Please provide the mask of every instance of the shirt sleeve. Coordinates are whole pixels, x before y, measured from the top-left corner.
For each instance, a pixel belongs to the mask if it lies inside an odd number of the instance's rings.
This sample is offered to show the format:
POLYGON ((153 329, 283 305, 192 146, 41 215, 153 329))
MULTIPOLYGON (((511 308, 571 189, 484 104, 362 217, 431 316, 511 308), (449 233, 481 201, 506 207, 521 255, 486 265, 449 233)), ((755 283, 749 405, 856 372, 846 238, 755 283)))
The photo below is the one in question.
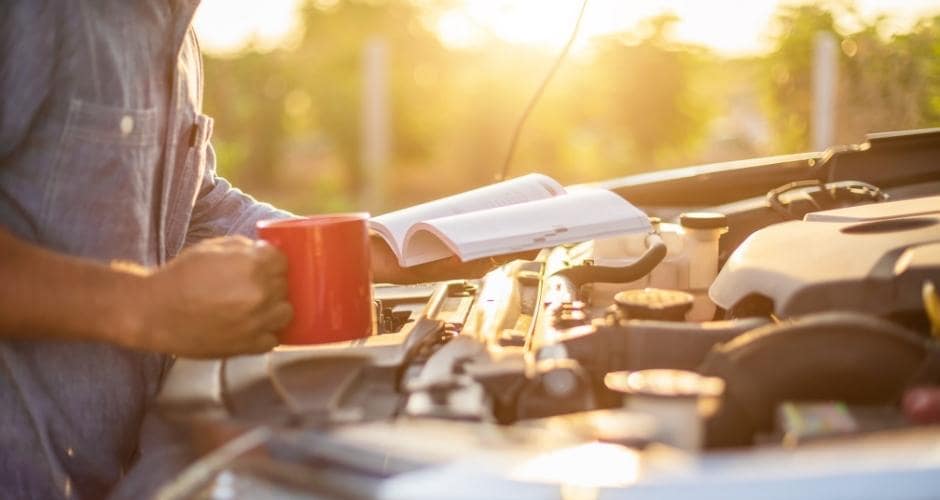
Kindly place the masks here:
POLYGON ((54 69, 56 37, 56 15, 52 6, 43 0, 31 1, 2 0, 0 4, 0 167, 3 159, 12 153, 27 135, 37 114, 51 90, 54 69))
POLYGON ((275 208, 269 204, 257 201, 249 195, 234 187, 225 179, 216 175, 216 156, 211 143, 207 146, 206 169, 201 188, 195 202, 186 239, 186 246, 208 238, 229 235, 241 235, 251 238, 256 236, 255 225, 259 220, 296 217, 289 212, 275 208))

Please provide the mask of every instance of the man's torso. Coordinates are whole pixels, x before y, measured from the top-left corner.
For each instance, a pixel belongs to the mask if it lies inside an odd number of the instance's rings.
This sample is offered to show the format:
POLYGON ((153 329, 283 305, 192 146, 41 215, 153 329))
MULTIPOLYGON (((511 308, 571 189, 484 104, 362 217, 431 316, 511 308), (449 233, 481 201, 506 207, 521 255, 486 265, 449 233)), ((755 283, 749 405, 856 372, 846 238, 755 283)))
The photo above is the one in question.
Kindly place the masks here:
MULTIPOLYGON (((22 238, 58 252, 105 261, 121 259, 149 266, 160 264, 177 253, 185 242, 187 225, 204 170, 211 120, 200 114, 201 70, 198 50, 189 25, 197 2, 129 2, 124 0, 53 2, 28 0, 4 5, 3 89, 8 96, 0 114, 0 223, 22 238)), ((101 497, 118 478, 136 450, 136 435, 146 403, 157 390, 165 359, 159 355, 131 351, 98 343, 32 342, 2 341, 0 351, 0 495, 101 497)))

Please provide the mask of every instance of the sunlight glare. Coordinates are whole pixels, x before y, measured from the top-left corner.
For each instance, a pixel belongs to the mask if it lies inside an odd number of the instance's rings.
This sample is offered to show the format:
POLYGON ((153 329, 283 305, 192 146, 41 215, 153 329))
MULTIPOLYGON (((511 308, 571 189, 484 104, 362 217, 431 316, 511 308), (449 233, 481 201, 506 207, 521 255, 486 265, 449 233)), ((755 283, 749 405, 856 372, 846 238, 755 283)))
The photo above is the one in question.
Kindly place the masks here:
MULTIPOLYGON (((727 55, 747 55, 761 53, 768 49, 768 33, 774 13, 781 5, 800 3, 777 0, 742 2, 738 0, 648 0, 640 1, 618 0, 590 0, 580 32, 580 45, 584 46, 591 38, 622 33, 635 35, 644 20, 663 14, 674 14, 678 19, 675 28, 676 41, 705 46, 727 55)), ((435 26, 443 42, 449 46, 462 48, 492 37, 512 43, 543 46, 557 49, 564 45, 573 26, 582 0, 555 0, 548 2, 537 0, 464 0, 439 16, 435 26)), ((886 26, 889 32, 902 32, 910 28, 916 19, 940 13, 940 3, 933 0, 856 0, 858 11, 863 18, 870 19, 886 13, 890 21, 886 26)))
MULTIPOLYGON (((671 13, 678 17, 674 30, 676 41, 705 46, 723 54, 732 56, 757 54, 767 51, 772 17, 781 5, 799 5, 800 1, 778 0, 757 0, 746 2, 738 0, 589 0, 580 36, 579 47, 584 47, 592 38, 620 34, 636 36, 643 21, 657 15, 671 13)), ((564 45, 574 25, 582 0, 458 0, 442 11, 434 12, 431 24, 445 45, 454 48, 467 48, 495 39, 516 44, 524 44, 557 49, 564 45)), ((217 54, 234 53, 253 41, 262 51, 285 43, 298 29, 296 11, 302 0, 204 0, 196 15, 195 27, 207 52, 217 54)), ((864 20, 886 14, 885 35, 908 30, 917 19, 940 14, 940 3, 936 0, 853 0, 859 14, 864 20)), ((326 7, 336 5, 339 0, 315 0, 316 5, 326 7)), ((850 29, 852 20, 842 20, 850 29)))
POLYGON ((492 1, 488 2, 467 0, 460 9, 464 14, 470 26, 500 39, 514 43, 555 46, 559 47, 565 43, 577 17, 581 0, 547 2, 536 0, 492 1))
MULTIPOLYGON (((677 15, 676 34, 680 41, 707 45, 724 52, 747 52, 760 50, 755 42, 773 11, 774 2, 739 2, 732 0, 715 0, 709 3, 675 0, 655 0, 640 2, 617 0, 590 0, 579 37, 582 47, 590 38, 634 31, 645 19, 662 14, 677 15), (734 17, 726 15, 731 9, 735 12, 734 17)), ((457 32, 465 33, 476 31, 477 41, 488 35, 513 43, 559 48, 563 45, 574 26, 581 0, 570 0, 547 2, 536 0, 466 0, 440 17, 449 19, 448 23, 438 22, 437 27, 444 43, 450 45, 452 40, 463 42, 472 38, 467 36, 457 36, 457 32)), ((466 43, 455 43, 462 47, 466 43)))
POLYGON ((446 46, 454 48, 465 48, 477 45, 482 42, 481 34, 470 18, 464 13, 457 11, 449 11, 440 15, 436 21, 434 29, 440 39, 446 46))
POLYGON ((557 483, 563 478, 566 484, 585 487, 622 487, 636 483, 639 477, 640 457, 638 451, 615 444, 593 442, 542 454, 523 462, 510 473, 511 477, 516 480, 549 483, 557 483))
POLYGON ((299 5, 298 0, 204 0, 195 14, 194 25, 202 46, 207 52, 218 54, 234 53, 253 41, 260 50, 268 50, 283 44, 298 27, 298 18, 296 11, 299 5))

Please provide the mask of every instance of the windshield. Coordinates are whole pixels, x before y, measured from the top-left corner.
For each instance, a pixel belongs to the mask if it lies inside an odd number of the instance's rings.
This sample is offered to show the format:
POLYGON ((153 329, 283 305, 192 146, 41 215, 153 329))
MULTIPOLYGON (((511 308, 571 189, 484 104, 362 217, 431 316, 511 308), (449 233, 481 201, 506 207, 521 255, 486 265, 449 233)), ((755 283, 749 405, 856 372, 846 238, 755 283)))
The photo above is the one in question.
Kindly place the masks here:
MULTIPOLYGON (((195 23, 205 54, 205 112, 215 118, 214 144, 220 173, 255 196, 298 213, 367 209, 376 214, 494 182, 505 159, 512 135, 525 108, 573 30, 582 1, 494 0, 295 0, 265 1, 204 0, 195 23)), ((940 126, 940 6, 934 1, 851 1, 803 4, 776 0, 711 2, 591 0, 576 41, 522 129, 508 176, 540 171, 568 185, 682 166, 825 149, 830 145, 862 142, 867 132, 940 126)))

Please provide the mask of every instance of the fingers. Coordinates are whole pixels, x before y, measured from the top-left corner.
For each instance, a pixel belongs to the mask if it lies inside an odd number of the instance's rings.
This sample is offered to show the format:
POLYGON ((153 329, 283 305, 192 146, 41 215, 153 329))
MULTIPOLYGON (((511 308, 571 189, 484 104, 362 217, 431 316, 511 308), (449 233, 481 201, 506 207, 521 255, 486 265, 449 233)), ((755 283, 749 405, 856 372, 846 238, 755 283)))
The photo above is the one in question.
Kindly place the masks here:
POLYGON ((271 244, 263 240, 252 240, 239 235, 235 235, 205 240, 196 245, 213 251, 241 253, 252 256, 257 259, 263 269, 272 274, 283 274, 287 269, 287 260, 284 254, 271 244))
POLYGON ((262 320, 263 324, 272 331, 278 331, 282 330, 288 326, 293 318, 293 307, 287 301, 279 303, 270 309, 268 313, 263 315, 262 320))
POLYGON ((277 276, 268 278, 267 283, 267 287, 270 292, 270 297, 277 301, 286 300, 288 296, 288 281, 286 276, 277 276))
POLYGON ((255 338, 255 344, 250 352, 260 353, 269 351, 278 345, 278 340, 275 334, 271 333, 265 333, 255 338))
POLYGON ((254 252, 260 260, 260 264, 262 285, 265 289, 267 298, 260 306, 264 309, 274 308, 280 303, 284 303, 288 296, 287 265, 286 256, 274 246, 259 239, 254 244, 254 252))
POLYGON ((252 309, 252 314, 256 317, 261 317, 271 310, 276 308, 282 304, 287 304, 289 290, 286 276, 281 275, 279 276, 271 276, 261 277, 261 281, 259 285, 262 289, 263 297, 252 309))
POLYGON ((258 240, 253 244, 255 254, 259 259, 261 267, 267 275, 282 275, 286 273, 288 265, 286 256, 282 252, 272 245, 262 240, 258 240))
POLYGON ((280 302, 258 314, 257 318, 250 327, 251 336, 241 343, 235 354, 267 352, 277 346, 279 342, 276 334, 288 326, 293 318, 293 310, 290 304, 286 302, 280 302))
POLYGON ((279 332, 288 326, 293 318, 293 309, 289 302, 281 300, 274 303, 258 311, 250 321, 249 328, 252 332, 279 332))
POLYGON ((161 315, 164 327, 154 330, 167 333, 148 342, 147 349, 193 357, 219 357, 248 353, 265 352, 277 345, 277 334, 289 324, 293 315, 293 310, 287 301, 288 291, 286 258, 277 248, 267 243, 256 243, 242 237, 227 237, 204 241, 185 251, 159 274, 168 284, 166 298, 161 304, 167 313, 161 315), (183 296, 174 291, 184 290, 183 296))

